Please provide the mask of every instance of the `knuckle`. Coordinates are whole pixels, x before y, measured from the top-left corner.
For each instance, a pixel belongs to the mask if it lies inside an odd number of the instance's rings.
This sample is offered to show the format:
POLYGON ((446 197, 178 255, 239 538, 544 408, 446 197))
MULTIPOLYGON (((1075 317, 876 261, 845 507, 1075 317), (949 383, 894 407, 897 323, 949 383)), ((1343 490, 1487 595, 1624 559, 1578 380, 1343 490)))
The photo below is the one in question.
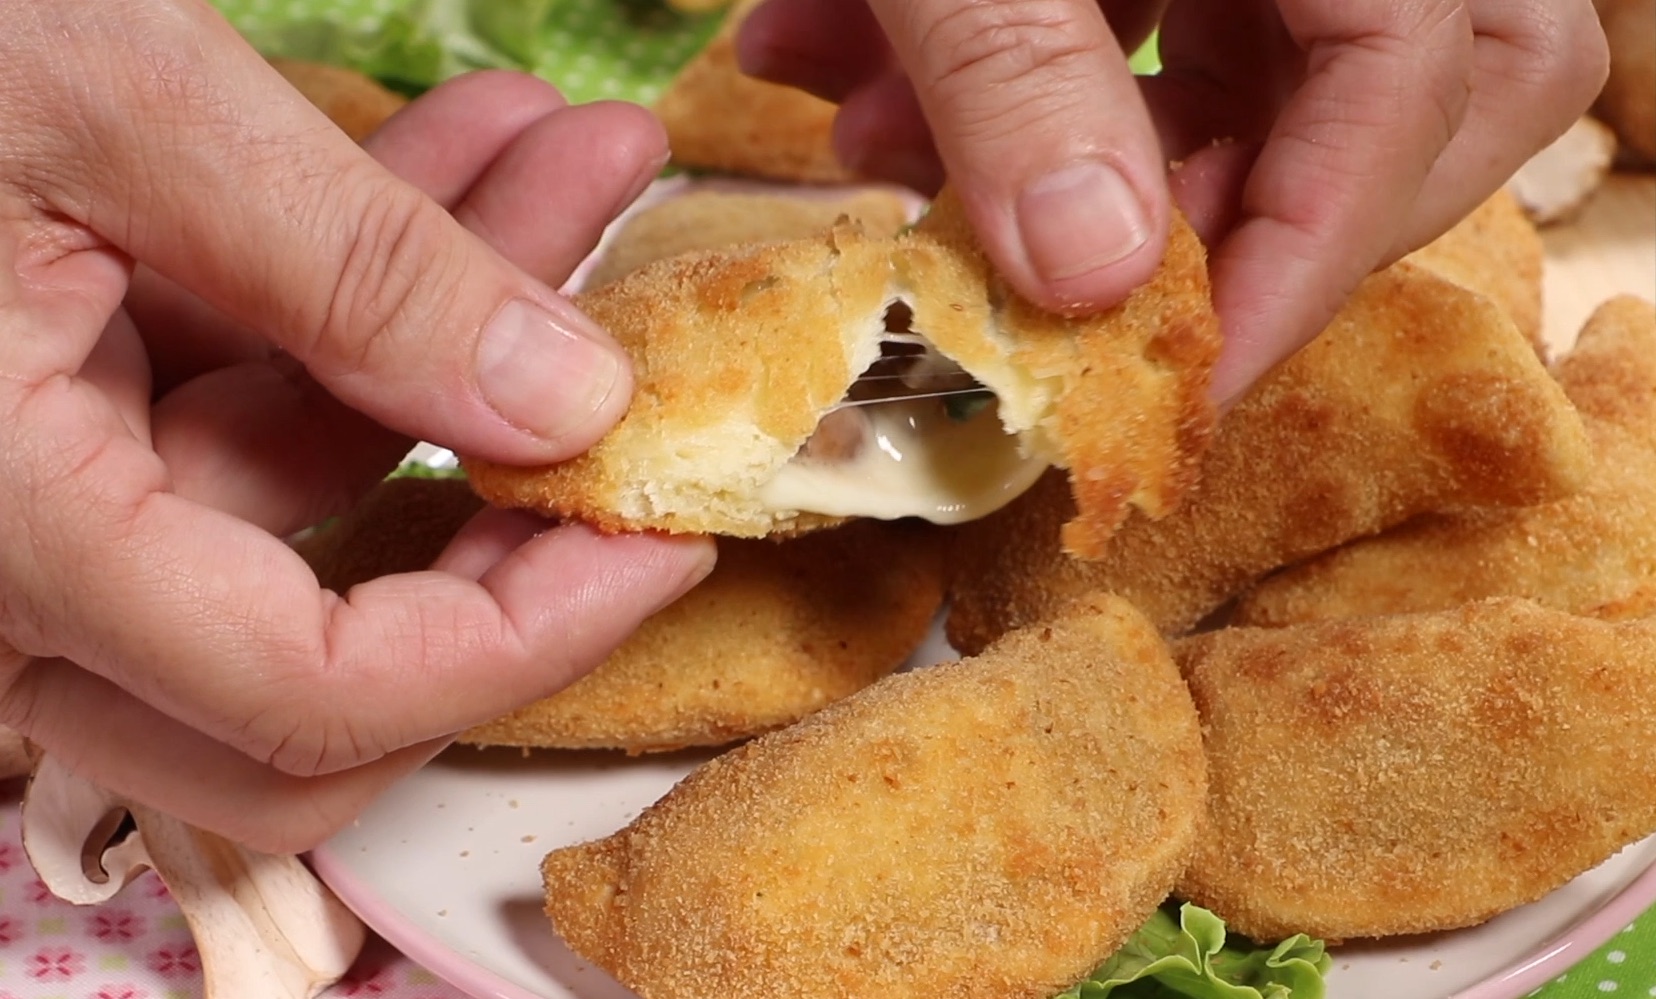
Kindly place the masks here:
POLYGON ((1009 0, 989 2, 978 1, 947 7, 920 36, 920 50, 928 60, 923 81, 944 94, 969 95, 983 88, 1074 77, 1084 61, 1096 55, 1097 31, 1083 22, 1081 6, 1064 0, 1009 0))
POLYGON ((319 707, 312 698, 307 701, 289 700, 286 704, 265 709, 243 728, 236 740, 244 752, 281 773, 300 778, 315 777, 355 767, 382 755, 371 750, 358 738, 353 720, 328 706, 319 707))
MULTIPOLYGON (((338 379, 374 371, 398 353, 415 349, 410 332, 446 311, 444 298, 456 287, 460 261, 444 211, 413 188, 376 177, 343 177, 329 188, 337 194, 316 207, 319 213, 331 216, 322 231, 334 231, 333 281, 295 351, 313 373, 338 379)), ((366 163, 357 169, 377 169, 366 163)))
POLYGON ((1480 34, 1499 46, 1495 73, 1508 103, 1524 103, 1527 117, 1539 130, 1552 134, 1584 111, 1601 90, 1609 70, 1609 46, 1594 7, 1588 0, 1541 2, 1534 0, 1503 10, 1503 16, 1479 27, 1480 34))
POLYGON ((1572 113, 1581 110, 1597 96, 1608 76, 1610 60, 1608 41, 1593 5, 1584 1, 1575 3, 1530 5, 1531 23, 1523 38, 1541 86, 1556 86, 1572 106, 1572 113))

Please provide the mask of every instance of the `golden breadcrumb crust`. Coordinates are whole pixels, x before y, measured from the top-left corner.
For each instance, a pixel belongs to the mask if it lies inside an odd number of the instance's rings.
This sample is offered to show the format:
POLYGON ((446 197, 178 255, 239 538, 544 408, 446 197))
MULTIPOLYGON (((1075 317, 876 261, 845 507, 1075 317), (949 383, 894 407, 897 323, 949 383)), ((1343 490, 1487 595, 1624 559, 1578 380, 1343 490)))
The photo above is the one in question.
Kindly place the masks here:
POLYGON ((1080 979, 1143 924, 1182 869, 1205 794, 1200 736, 1188 694, 1154 630, 1123 602, 1103 599, 1047 627, 1009 637, 981 658, 896 675, 793 726, 740 747, 698 769, 626 828, 604 840, 554 851, 543 862, 548 914, 568 945, 646 999, 762 999, 803 995, 1044 999, 1080 979))
POLYGON ((1518 328, 1545 359, 1546 351, 1543 328, 1542 275, 1545 249, 1540 234, 1514 195, 1502 188, 1444 235, 1404 258, 1468 289, 1485 295, 1506 311, 1518 328))
POLYGON ((943 598, 941 534, 927 524, 859 522, 787 541, 720 539, 716 571, 689 593, 645 622, 604 664, 563 691, 461 736, 469 744, 553 748, 614 748, 636 753, 725 744, 785 726, 886 676, 902 664, 925 638, 943 598))
POLYGON ((1609 624, 1505 598, 1437 613, 1320 622, 1280 629, 1229 628, 1178 642, 1173 648, 1201 712, 1210 773, 1209 817, 1176 893, 1216 912, 1238 933, 1267 941, 1302 932, 1333 940, 1428 932, 1467 926, 1546 895, 1656 828, 1656 620, 1609 624))
POLYGON ((805 239, 828 232, 842 217, 874 236, 894 236, 908 222, 909 208, 904 198, 891 189, 867 187, 844 190, 838 193, 761 194, 703 190, 669 198, 630 217, 607 246, 587 281, 587 289, 599 287, 654 261, 693 252, 757 243, 805 239))
POLYGON ((855 377, 877 357, 888 270, 886 246, 846 224, 819 238, 699 253, 659 261, 576 298, 578 305, 615 337, 632 359, 636 394, 625 417, 588 452, 555 466, 521 468, 468 459, 464 463, 476 491, 491 503, 586 521, 610 532, 646 529, 745 536, 804 531, 838 522, 838 518, 791 512, 774 515, 760 505, 754 493, 805 443, 823 412, 842 399, 855 377))
POLYGON ((577 299, 583 308, 613 333, 634 360, 636 396, 627 416, 588 453, 554 467, 514 468, 467 460, 475 489, 492 503, 583 520, 610 531, 645 529, 747 536, 807 531, 834 522, 834 517, 764 507, 758 495, 878 353, 885 305, 899 297, 913 308, 913 327, 999 395, 1001 418, 1035 454, 1069 468, 1080 514, 1066 531, 1065 544, 1082 555, 1094 554, 1132 507, 1163 516, 1191 484, 1214 421, 1206 385, 1220 345, 1200 243, 1182 219, 1175 223, 1160 271, 1122 304, 1094 316, 1068 318, 1037 311, 1011 294, 991 272, 952 198, 945 195, 916 229, 895 239, 874 239, 847 225, 813 239, 691 254, 654 263, 577 299))
POLYGON ((1592 453, 1579 417, 1510 320, 1488 300, 1410 264, 1401 262, 1366 280, 1334 322, 1311 344, 1263 378, 1226 416, 1204 461, 1201 480, 1183 505, 1159 522, 1135 516, 1116 534, 1102 558, 1088 565, 1062 554, 1057 526, 1071 515, 1064 489, 1046 481, 998 513, 959 529, 949 635, 956 648, 972 651, 1006 631, 1042 619, 1081 593, 1102 589, 1130 598, 1167 634, 1182 634, 1266 572, 1428 511, 1462 506, 1531 504, 1579 492, 1590 474, 1592 453))
POLYGON ((1545 605, 1582 614, 1624 617, 1656 583, 1656 306, 1629 296, 1603 304, 1588 321, 1574 350, 1558 364, 1558 380, 1583 417, 1596 456, 1591 478, 1582 493, 1550 503, 1511 509, 1474 509, 1421 517, 1376 537, 1355 542, 1266 579, 1238 602, 1237 621, 1271 627, 1312 619, 1446 609, 1477 599, 1501 595, 1528 597, 1545 605))
POLYGON ((1183 218, 1176 214, 1159 272, 1116 307, 1096 316, 1066 317, 1038 309, 1016 295, 992 269, 970 229, 958 199, 947 189, 897 251, 898 282, 912 293, 914 328, 987 384, 1028 383, 1017 393, 1000 392, 1002 410, 1022 431, 1032 426, 1054 455, 1054 463, 1066 469, 1079 514, 1064 526, 1064 549, 1086 559, 1099 556, 1112 533, 1135 507, 1151 520, 1168 515, 1194 482, 1214 425, 1215 412, 1206 392, 1221 343, 1209 287, 1204 249, 1183 218), (1018 408, 1035 410, 1030 416, 1018 416, 1018 408))

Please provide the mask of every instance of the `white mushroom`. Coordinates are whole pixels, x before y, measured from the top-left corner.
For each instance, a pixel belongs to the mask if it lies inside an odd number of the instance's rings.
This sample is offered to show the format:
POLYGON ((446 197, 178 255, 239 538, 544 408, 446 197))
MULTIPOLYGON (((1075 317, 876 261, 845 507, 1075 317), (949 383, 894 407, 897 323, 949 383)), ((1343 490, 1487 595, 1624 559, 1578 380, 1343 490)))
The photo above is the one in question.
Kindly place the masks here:
POLYGON ((190 926, 202 962, 206 999, 311 999, 341 977, 355 959, 366 937, 361 923, 295 857, 260 854, 115 795, 76 776, 47 755, 39 760, 22 805, 22 836, 25 850, 43 882, 56 896, 77 904, 98 904, 114 896, 146 867, 153 869, 169 889, 190 926))
POLYGON ((1508 183, 1508 187, 1534 222, 1543 225, 1565 221, 1577 213, 1608 174, 1617 148, 1616 136, 1607 126, 1590 117, 1583 117, 1554 142, 1528 161, 1508 183))

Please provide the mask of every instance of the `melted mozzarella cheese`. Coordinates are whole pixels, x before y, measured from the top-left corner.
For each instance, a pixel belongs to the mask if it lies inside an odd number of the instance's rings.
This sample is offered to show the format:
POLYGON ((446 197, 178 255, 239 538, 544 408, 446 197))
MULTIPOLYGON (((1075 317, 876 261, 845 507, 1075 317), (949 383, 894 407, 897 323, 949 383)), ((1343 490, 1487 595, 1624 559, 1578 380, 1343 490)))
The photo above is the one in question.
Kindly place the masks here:
POLYGON ((992 513, 1031 487, 1049 465, 1019 454, 1016 440, 1004 432, 993 403, 963 422, 950 417, 938 399, 891 400, 858 408, 867 423, 855 448, 834 448, 835 455, 816 457, 808 447, 761 490, 761 499, 771 510, 811 512, 834 516, 863 516, 887 519, 915 516, 941 524, 961 523, 992 513))

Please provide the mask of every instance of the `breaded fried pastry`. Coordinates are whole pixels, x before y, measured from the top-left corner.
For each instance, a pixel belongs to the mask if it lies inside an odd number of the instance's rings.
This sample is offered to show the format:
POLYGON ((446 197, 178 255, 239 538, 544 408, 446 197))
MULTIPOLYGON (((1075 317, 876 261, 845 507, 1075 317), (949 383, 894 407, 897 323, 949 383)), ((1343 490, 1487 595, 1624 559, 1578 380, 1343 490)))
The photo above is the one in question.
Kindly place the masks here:
POLYGON ((1121 602, 1103 598, 1044 628, 1010 636, 982 657, 894 676, 787 729, 747 744, 699 768, 629 826, 604 840, 554 851, 543 861, 548 916, 570 946, 646 999, 754 999, 810 995, 920 999, 1045 999, 1083 977, 1122 943, 1158 905, 1185 862, 1203 799, 1204 765, 1194 709, 1162 642, 1141 616, 1121 602))
POLYGON ((1315 619, 1450 608, 1471 600, 1498 595, 1527 596, 1547 605, 1577 613, 1620 617, 1645 601, 1639 595, 1656 585, 1656 306, 1629 296, 1602 305, 1583 330, 1577 348, 1558 365, 1558 379, 1583 416, 1596 456, 1591 480, 1583 493, 1548 504, 1515 509, 1478 509, 1419 518, 1379 536, 1350 544, 1264 581, 1238 603, 1238 621, 1270 626, 1315 619))
POLYGON ((735 39, 741 20, 759 1, 743 0, 734 6, 709 44, 679 71, 653 107, 667 131, 673 162, 685 167, 802 182, 835 183, 853 180, 855 176, 838 161, 831 139, 836 105, 803 91, 746 76, 737 64, 735 39))
POLYGON ((886 676, 902 664, 923 640, 943 599, 941 537, 929 525, 864 521, 786 541, 719 539, 716 571, 683 598, 651 618, 604 664, 563 691, 461 736, 469 744, 554 748, 618 748, 634 753, 727 743, 785 726, 886 676))
MULTIPOLYGON (((690 593, 649 619, 595 671, 557 694, 462 735, 461 741, 474 744, 553 748, 615 748, 635 753, 698 745, 719 745, 786 725, 893 672, 921 643, 943 597, 940 539, 922 524, 866 522, 786 542, 720 540, 718 567, 690 593)), ((340 591, 380 575, 426 569, 481 503, 461 481, 394 479, 382 484, 339 523, 296 544, 325 586, 340 591)))
POLYGON ((606 284, 650 262, 686 253, 748 244, 804 239, 830 230, 839 218, 845 217, 873 236, 893 236, 908 220, 908 204, 895 190, 868 187, 847 190, 841 194, 789 195, 702 190, 670 198, 638 212, 625 222, 588 278, 587 289, 606 284))
POLYGON ((814 239, 676 257, 657 262, 577 299, 585 311, 612 332, 632 356, 637 390, 628 415, 588 453, 556 466, 524 469, 467 461, 475 489, 490 502, 591 522, 606 530, 648 529, 743 536, 798 533, 856 516, 921 517, 948 524, 984 515, 1027 488, 1049 464, 1067 468, 1079 512, 1064 529, 1064 545, 1083 555, 1095 554, 1131 507, 1157 517, 1169 511, 1192 481, 1214 417, 1205 389, 1219 343, 1200 243, 1180 219, 1158 275, 1120 305, 1097 316, 1066 318, 1038 311, 1015 297, 995 275, 966 227, 957 201, 946 196, 912 232, 879 240, 845 225, 814 239))
POLYGON ((1656 828, 1656 621, 1609 624, 1505 598, 1440 613, 1322 622, 1281 629, 1228 628, 1175 643, 1174 651, 1201 712, 1210 773, 1209 818, 1176 893, 1216 912, 1237 932, 1268 942, 1300 931, 1331 940, 1409 934, 1468 926, 1544 896, 1656 828))
POLYGON ((970 652, 1008 630, 1040 620, 1079 594, 1099 589, 1118 593, 1138 605, 1167 634, 1183 633, 1266 572, 1432 510, 1473 505, 1529 504, 1568 495, 1584 486, 1592 460, 1581 421, 1512 322, 1489 300, 1406 262, 1368 278, 1324 334, 1261 380, 1225 418, 1203 464, 1201 480, 1184 505, 1159 522, 1135 517, 1120 530, 1097 562, 1083 563, 1062 555, 1057 532, 1072 510, 1062 485, 1046 481, 1007 508, 960 531, 949 635, 956 648, 970 652))
POLYGON ((1540 234, 1512 193, 1503 188, 1442 236, 1405 258, 1466 288, 1489 297, 1511 317, 1517 327, 1545 358, 1542 322, 1542 279, 1544 247, 1540 234))

